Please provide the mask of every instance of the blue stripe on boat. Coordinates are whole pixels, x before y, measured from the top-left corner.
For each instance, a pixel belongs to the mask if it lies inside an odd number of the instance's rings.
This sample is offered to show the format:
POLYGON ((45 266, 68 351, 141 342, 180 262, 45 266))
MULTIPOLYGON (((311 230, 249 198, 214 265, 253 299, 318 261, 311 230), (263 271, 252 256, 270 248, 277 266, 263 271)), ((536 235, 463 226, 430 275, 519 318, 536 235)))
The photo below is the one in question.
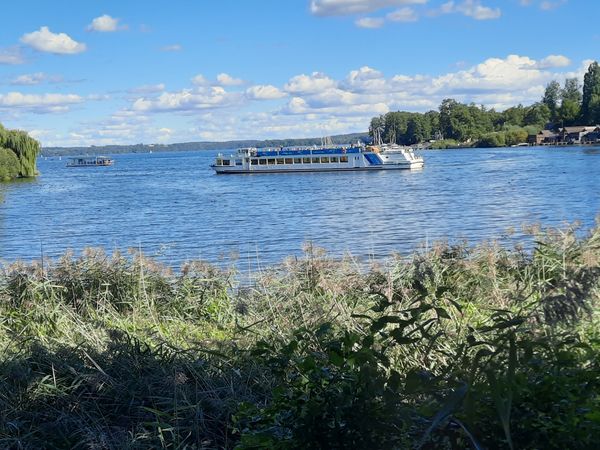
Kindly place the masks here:
POLYGON ((371 153, 365 153, 364 155, 370 165, 380 165, 383 163, 382 162, 379 157, 375 154, 371 153))

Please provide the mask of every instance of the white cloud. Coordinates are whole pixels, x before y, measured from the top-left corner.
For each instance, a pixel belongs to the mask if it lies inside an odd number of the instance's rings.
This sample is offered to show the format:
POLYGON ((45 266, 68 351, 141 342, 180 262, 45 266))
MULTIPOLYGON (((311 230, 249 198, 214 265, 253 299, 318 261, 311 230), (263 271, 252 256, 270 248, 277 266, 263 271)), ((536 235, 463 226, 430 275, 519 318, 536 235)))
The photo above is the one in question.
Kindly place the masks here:
POLYGON ((164 91, 166 87, 164 83, 160 83, 158 84, 151 84, 139 86, 135 88, 128 90, 129 93, 140 94, 150 94, 154 93, 163 92, 164 91))
POLYGON ((72 105, 83 103, 85 101, 83 97, 73 94, 60 94, 56 93, 40 94, 25 94, 18 92, 10 92, 6 94, 0 94, 0 108, 15 108, 35 113, 58 113, 67 112, 72 105))
POLYGON ((482 5, 480 0, 463 0, 460 2, 456 2, 452 0, 441 5, 441 7, 437 10, 433 11, 433 14, 442 14, 459 13, 477 20, 483 20, 496 19, 501 16, 501 12, 500 8, 493 8, 482 5))
POLYGON ((387 15, 386 18, 391 21, 396 22, 413 22, 418 20, 418 16, 416 12, 412 8, 408 7, 403 7, 392 12, 387 15))
POLYGON ((42 26, 40 30, 24 34, 21 38, 21 42, 30 46, 39 51, 57 54, 73 54, 80 53, 86 50, 86 45, 83 43, 78 43, 65 33, 52 33, 47 26, 42 26))
POLYGON ((104 15, 94 18, 91 23, 87 26, 88 31, 107 32, 114 32, 120 30, 126 29, 128 27, 125 25, 119 25, 119 19, 111 17, 110 15, 104 14, 104 15))
POLYGON ((196 85, 202 86, 206 86, 210 85, 210 81, 203 76, 202 74, 199 74, 192 78, 192 83, 196 85))
POLYGON ((380 18, 368 17, 364 17, 356 20, 355 23, 358 27, 363 28, 372 29, 381 28, 384 24, 385 23, 384 19, 380 18))
POLYGON ((567 0, 558 0, 554 1, 542 1, 540 4, 540 9, 547 11, 555 9, 561 6, 566 3, 567 3, 567 0))
POLYGON ((168 52, 178 52, 182 50, 182 46, 179 44, 173 44, 169 45, 166 45, 162 47, 161 46, 161 51, 168 52))
POLYGON ((571 63, 570 59, 562 55, 549 55, 538 62, 538 67, 542 69, 549 68, 556 68, 569 66, 571 63))
POLYGON ((289 93, 296 94, 307 94, 320 92, 332 88, 336 87, 337 83, 326 75, 320 72, 313 72, 310 76, 303 74, 292 77, 284 86, 284 90, 289 93))
POLYGON ((363 92, 368 91, 375 92, 378 90, 384 91, 386 85, 386 81, 382 73, 367 66, 364 66, 357 70, 353 70, 350 72, 342 86, 346 89, 353 92, 363 92))
POLYGON ((18 76, 11 81, 10 84, 15 85, 37 85, 45 82, 54 83, 58 83, 64 81, 62 76, 58 76, 48 75, 42 72, 36 72, 38 73, 25 74, 18 76))
POLYGON ((275 86, 271 85, 256 85, 249 88, 245 90, 247 98, 254 100, 270 100, 279 99, 285 97, 287 94, 283 92, 275 86))
POLYGON ((218 83, 219 84, 223 86, 238 86, 244 84, 244 81, 241 79, 235 78, 226 73, 219 73, 216 78, 218 83))
POLYGON ((310 5, 310 10, 312 14, 320 16, 337 16, 358 14, 362 14, 388 8, 414 4, 425 4, 428 0, 311 0, 310 5))
MULTIPOLYGON (((576 77, 581 80, 591 61, 575 64, 571 72, 565 69, 568 58, 559 54, 537 59, 521 55, 510 55, 503 57, 488 58, 477 64, 435 75, 403 73, 384 73, 373 67, 365 66, 349 71, 346 75, 334 78, 322 72, 292 76, 283 86, 266 84, 227 88, 217 85, 217 81, 194 78, 198 84, 173 92, 160 91, 161 85, 140 86, 129 108, 114 114, 109 120, 76 127, 69 136, 43 138, 48 141, 70 143, 70 145, 148 142, 179 142, 206 139, 224 140, 245 138, 306 137, 366 130, 370 119, 375 115, 394 110, 423 111, 437 109, 443 98, 453 98, 461 102, 481 104, 501 110, 520 103, 527 105, 540 100, 548 81, 555 80, 562 84, 566 78, 576 77), (154 122, 155 114, 170 113, 158 119, 154 122)), ((29 102, 33 112, 60 112, 69 107, 69 103, 38 99, 29 102)), ((7 106, 8 99, 1 99, 2 112, 23 111, 27 103, 22 99, 13 99, 12 103, 19 106, 7 106)), ((92 96, 72 100, 91 101, 92 96)))
POLYGON ((134 111, 151 112, 163 112, 167 111, 184 112, 190 112, 212 108, 220 108, 237 105, 243 103, 243 94, 236 92, 228 92, 220 86, 203 87, 202 86, 192 89, 186 89, 176 92, 164 92, 159 96, 155 98, 139 98, 133 102, 132 108, 134 111))
POLYGON ((21 48, 18 46, 11 46, 13 47, 0 48, 0 64, 16 65, 23 64, 25 60, 21 53, 21 48))

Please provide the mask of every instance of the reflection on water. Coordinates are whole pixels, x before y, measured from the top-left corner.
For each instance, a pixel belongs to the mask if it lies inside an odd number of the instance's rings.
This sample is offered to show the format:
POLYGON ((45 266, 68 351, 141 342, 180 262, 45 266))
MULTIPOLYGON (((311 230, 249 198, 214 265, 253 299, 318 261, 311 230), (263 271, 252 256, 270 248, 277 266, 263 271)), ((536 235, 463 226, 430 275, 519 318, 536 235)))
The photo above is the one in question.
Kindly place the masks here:
POLYGON ((200 258, 216 263, 226 262, 232 255, 238 255, 244 269, 277 262, 289 255, 300 253, 303 242, 310 240, 337 256, 347 252, 361 258, 381 259, 396 251, 406 253, 422 243, 441 239, 477 241, 501 237, 510 227, 518 231, 511 240, 521 239, 521 224, 537 223, 556 227, 579 219, 586 228, 592 227, 600 206, 600 153, 598 148, 563 147, 559 148, 482 149, 423 152, 427 166, 420 171, 270 174, 215 176, 209 166, 216 152, 161 153, 117 155, 114 167, 66 168, 65 163, 57 158, 39 159, 41 175, 38 180, 0 185, 0 196, 4 193, 4 202, 0 207, 0 257, 6 260, 39 258, 41 247, 47 256, 58 256, 69 248, 78 251, 87 246, 102 246, 109 249, 139 248, 169 264, 177 265, 186 260, 200 258))

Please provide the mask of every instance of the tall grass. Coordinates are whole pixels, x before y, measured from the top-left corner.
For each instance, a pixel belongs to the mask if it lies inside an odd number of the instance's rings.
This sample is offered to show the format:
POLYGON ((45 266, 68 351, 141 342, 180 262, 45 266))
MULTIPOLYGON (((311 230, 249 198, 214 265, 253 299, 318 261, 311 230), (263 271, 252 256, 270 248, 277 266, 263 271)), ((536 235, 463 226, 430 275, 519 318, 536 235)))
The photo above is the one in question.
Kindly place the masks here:
POLYGON ((238 285, 235 271, 218 269, 202 262, 191 262, 175 273, 137 253, 125 256, 92 249, 77 257, 69 253, 52 262, 4 265, 0 274, 0 448, 425 448, 593 448, 600 438, 600 227, 579 238, 574 228, 538 232, 533 250, 507 249, 493 245, 468 246, 440 244, 429 250, 364 271, 352 258, 337 260, 309 244, 303 258, 290 258, 279 266, 262 271, 252 286, 238 285))

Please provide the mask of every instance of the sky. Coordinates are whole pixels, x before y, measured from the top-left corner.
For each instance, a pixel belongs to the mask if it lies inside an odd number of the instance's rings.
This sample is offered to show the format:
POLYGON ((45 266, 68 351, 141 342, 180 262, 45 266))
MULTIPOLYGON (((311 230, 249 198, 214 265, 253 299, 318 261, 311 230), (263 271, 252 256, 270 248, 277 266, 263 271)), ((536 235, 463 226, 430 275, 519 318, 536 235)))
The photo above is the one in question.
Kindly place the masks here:
POLYGON ((46 146, 67 146, 314 137, 366 131, 373 116, 399 110, 422 112, 437 108, 444 97, 502 110, 520 103, 526 106, 539 100, 548 81, 577 77, 581 80, 591 61, 600 59, 600 30, 594 23, 600 15, 600 0, 208 0, 84 0, 25 0, 2 4, 3 17, 0 35, 0 121, 5 127, 24 129, 46 146))

